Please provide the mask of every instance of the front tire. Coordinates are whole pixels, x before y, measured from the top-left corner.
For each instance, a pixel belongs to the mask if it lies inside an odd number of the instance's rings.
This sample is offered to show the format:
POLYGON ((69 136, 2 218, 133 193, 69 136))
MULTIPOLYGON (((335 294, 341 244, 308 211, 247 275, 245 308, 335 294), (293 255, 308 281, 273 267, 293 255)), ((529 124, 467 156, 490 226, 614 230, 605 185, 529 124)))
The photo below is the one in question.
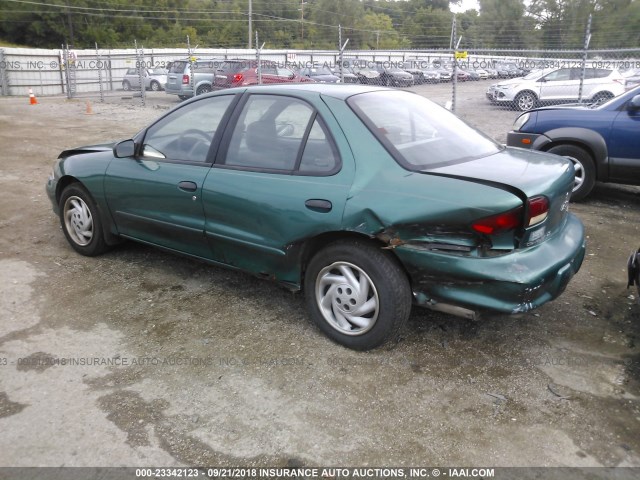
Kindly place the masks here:
POLYGON ((124 91, 130 91, 131 89, 131 85, 127 80, 123 81, 122 86, 124 91))
POLYGON ((60 220, 63 232, 72 248, 82 255, 89 256, 96 256, 105 252, 109 248, 105 242, 99 212, 96 205, 88 191, 80 183, 75 183, 66 187, 63 191, 59 201, 60 220))
POLYGON ((150 89, 153 91, 158 91, 160 90, 160 86, 159 82, 155 81, 152 81, 150 84, 150 89))
POLYGON ((330 338, 341 345, 357 350, 369 350, 396 338, 408 319, 411 310, 412 300, 409 280, 397 261, 391 254, 368 242, 356 240, 335 242, 322 249, 311 259, 305 274, 305 294, 307 306, 313 323, 330 338))
POLYGON ((573 163, 575 171, 575 181, 571 196, 571 201, 578 201, 582 200, 588 196, 594 187, 596 179, 595 164, 591 155, 584 149, 575 145, 558 145, 549 149, 548 152, 565 157, 573 163))
POLYGON ((529 91, 525 91, 520 93, 515 97, 514 102, 516 108, 520 111, 527 111, 533 109, 537 104, 538 99, 534 93, 529 91))

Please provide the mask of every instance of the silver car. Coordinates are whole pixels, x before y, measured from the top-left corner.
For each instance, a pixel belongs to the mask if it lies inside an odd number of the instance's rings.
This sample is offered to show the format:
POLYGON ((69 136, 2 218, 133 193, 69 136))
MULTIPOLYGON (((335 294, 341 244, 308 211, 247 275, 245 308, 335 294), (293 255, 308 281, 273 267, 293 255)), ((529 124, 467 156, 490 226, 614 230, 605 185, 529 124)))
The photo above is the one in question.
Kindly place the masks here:
MULTIPOLYGON (((146 68, 142 73, 144 79, 145 89, 155 91, 164 90, 167 80, 167 70, 159 68, 155 69, 146 68)), ((140 89, 140 76, 138 68, 129 68, 123 78, 122 84, 123 90, 128 91, 134 89, 140 89)))
MULTIPOLYGON (((541 105, 546 105, 575 102, 579 100, 581 68, 557 68, 534 71, 524 77, 505 80, 490 86, 486 93, 488 100, 495 104, 503 104, 512 105, 520 111, 526 111, 541 105)), ((624 77, 616 70, 588 67, 585 70, 585 77, 582 87, 582 98, 591 103, 602 103, 624 92, 624 77)))

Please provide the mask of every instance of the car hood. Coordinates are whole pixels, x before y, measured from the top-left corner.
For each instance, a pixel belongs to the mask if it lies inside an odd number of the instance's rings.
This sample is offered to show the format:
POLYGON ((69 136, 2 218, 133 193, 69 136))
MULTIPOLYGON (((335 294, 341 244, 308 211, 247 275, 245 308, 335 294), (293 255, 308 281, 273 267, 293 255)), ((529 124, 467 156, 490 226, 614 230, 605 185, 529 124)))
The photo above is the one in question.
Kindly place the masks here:
POLYGON ((552 106, 540 107, 533 109, 529 110, 528 113, 540 111, 551 111, 555 110, 564 111, 568 110, 577 111, 593 111, 593 108, 590 107, 590 104, 583 104, 576 103, 572 104, 568 104, 552 106))
POLYGON ((379 72, 370 70, 359 70, 358 73, 359 74, 367 78, 376 78, 380 76, 379 72))
POLYGON ((507 190, 515 188, 529 197, 567 191, 574 182, 574 173, 571 162, 555 155, 515 148, 507 147, 498 153, 469 161, 427 170, 421 173, 448 176, 494 185, 507 190))
POLYGON ((321 82, 326 82, 333 83, 338 81, 340 77, 330 74, 324 74, 322 75, 314 75, 309 78, 313 79, 314 81, 321 82))
POLYGON ((88 153, 93 153, 107 151, 112 151, 114 146, 116 142, 111 142, 113 143, 108 143, 92 145, 77 147, 70 149, 62 151, 58 157, 59 158, 64 158, 76 155, 88 153))
POLYGON ((497 86, 507 86, 520 84, 527 81, 522 79, 521 77, 517 77, 519 78, 514 78, 507 80, 502 81, 494 85, 497 86))

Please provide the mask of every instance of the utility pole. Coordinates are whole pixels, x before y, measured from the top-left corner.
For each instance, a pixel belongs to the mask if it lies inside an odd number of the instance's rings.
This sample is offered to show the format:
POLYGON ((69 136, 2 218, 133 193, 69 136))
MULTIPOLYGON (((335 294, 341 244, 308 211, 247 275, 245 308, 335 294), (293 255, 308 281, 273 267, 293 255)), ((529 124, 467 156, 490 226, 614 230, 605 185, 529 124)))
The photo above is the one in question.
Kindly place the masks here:
POLYGON ((252 50, 252 0, 249 0, 248 11, 248 48, 252 50))
POLYGON ((304 5, 307 3, 303 0, 301 0, 301 9, 300 7, 301 15, 301 40, 304 40, 304 5))

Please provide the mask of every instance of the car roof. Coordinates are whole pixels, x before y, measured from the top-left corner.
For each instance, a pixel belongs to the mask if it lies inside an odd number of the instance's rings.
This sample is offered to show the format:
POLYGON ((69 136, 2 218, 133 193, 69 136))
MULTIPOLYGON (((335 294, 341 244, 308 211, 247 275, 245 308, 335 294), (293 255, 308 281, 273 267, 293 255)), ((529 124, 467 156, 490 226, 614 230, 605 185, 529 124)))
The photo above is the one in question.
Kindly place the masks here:
POLYGON ((244 91, 255 93, 299 94, 303 92, 312 93, 316 93, 344 100, 354 95, 376 91, 393 90, 389 88, 363 85, 345 84, 307 83, 301 84, 288 84, 258 85, 221 90, 217 93, 229 92, 227 93, 238 93, 244 91))

